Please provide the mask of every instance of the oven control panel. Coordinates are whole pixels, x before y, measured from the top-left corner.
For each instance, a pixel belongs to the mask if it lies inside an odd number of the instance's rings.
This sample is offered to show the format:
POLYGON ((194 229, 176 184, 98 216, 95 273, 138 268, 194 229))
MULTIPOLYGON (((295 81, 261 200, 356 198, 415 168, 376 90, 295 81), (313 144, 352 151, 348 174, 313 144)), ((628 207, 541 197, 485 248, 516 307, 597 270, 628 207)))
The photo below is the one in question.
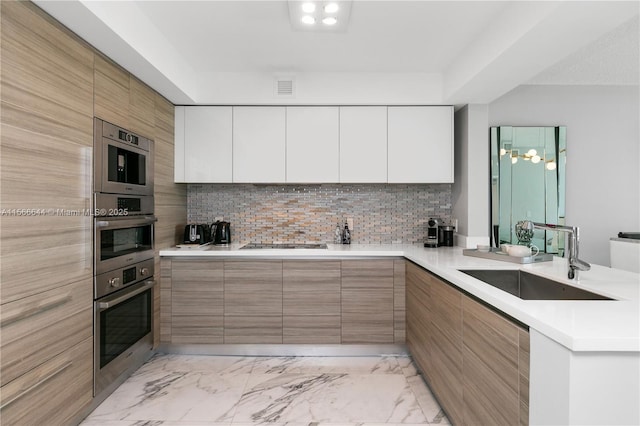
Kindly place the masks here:
POLYGON ((94 299, 98 299, 104 296, 120 289, 149 278, 154 275, 154 259, 149 259, 130 266, 114 270, 97 275, 94 280, 94 299))

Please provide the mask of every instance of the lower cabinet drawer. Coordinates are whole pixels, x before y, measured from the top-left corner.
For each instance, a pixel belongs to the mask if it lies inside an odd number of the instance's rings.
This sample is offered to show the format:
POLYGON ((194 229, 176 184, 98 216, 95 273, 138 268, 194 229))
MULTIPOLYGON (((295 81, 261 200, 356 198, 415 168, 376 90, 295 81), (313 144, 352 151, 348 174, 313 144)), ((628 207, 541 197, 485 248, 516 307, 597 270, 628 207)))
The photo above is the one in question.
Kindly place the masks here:
POLYGON ((0 362, 0 386, 2 386, 87 338, 92 337, 93 317, 93 286, 91 280, 84 280, 2 305, 0 316, 0 332, 2 336, 0 347, 2 354, 0 362))
POLYGON ((4 425, 62 425, 71 423, 80 412, 91 403, 93 390, 93 368, 92 359, 93 339, 89 338, 9 383, 1 388, 0 407, 0 416, 4 425))

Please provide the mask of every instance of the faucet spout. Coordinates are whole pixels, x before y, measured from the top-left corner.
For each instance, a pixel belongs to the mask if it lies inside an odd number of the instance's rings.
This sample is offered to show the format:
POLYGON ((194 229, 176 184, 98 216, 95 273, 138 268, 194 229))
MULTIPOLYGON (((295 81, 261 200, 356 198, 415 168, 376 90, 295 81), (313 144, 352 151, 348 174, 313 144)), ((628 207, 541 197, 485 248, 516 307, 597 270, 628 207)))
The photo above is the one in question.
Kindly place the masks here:
POLYGON ((590 264, 578 258, 579 248, 579 228, 575 227, 560 225, 539 223, 530 221, 524 221, 522 227, 529 230, 533 230, 535 228, 549 230, 560 231, 568 233, 568 261, 569 265, 568 278, 573 280, 577 275, 577 271, 588 271, 590 268, 590 264))

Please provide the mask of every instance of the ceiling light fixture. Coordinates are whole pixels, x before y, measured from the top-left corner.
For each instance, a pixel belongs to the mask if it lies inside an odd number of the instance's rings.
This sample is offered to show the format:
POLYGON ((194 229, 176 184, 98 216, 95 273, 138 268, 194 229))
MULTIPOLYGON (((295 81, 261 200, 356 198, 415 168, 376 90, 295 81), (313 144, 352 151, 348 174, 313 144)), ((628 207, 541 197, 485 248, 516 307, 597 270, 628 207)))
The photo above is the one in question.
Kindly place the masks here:
POLYGON ((334 17, 326 17, 321 21, 326 25, 334 25, 337 23, 337 19, 334 17))
POLYGON ((354 0, 288 0, 288 5, 289 17, 291 26, 294 31, 314 32, 337 33, 346 33, 350 18, 351 6, 354 0))
POLYGON ((306 15, 301 18, 301 22, 307 25, 311 25, 315 24, 315 18, 309 15, 306 15))
POLYGON ((308 2, 302 4, 302 8, 303 12, 307 13, 311 13, 315 12, 316 8, 316 7, 315 3, 308 2))
POLYGON ((336 13, 339 9, 339 7, 337 3, 328 3, 324 8, 325 13, 331 13, 329 14, 336 13))

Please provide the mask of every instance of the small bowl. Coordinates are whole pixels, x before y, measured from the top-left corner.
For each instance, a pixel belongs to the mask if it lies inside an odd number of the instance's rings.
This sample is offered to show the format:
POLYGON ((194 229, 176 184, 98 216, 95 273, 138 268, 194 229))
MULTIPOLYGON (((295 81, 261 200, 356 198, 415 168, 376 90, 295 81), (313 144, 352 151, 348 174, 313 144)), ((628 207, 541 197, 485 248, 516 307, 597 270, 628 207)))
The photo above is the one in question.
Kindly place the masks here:
POLYGON ((477 251, 482 252, 489 252, 490 250, 490 246, 486 245, 477 245, 477 251))

